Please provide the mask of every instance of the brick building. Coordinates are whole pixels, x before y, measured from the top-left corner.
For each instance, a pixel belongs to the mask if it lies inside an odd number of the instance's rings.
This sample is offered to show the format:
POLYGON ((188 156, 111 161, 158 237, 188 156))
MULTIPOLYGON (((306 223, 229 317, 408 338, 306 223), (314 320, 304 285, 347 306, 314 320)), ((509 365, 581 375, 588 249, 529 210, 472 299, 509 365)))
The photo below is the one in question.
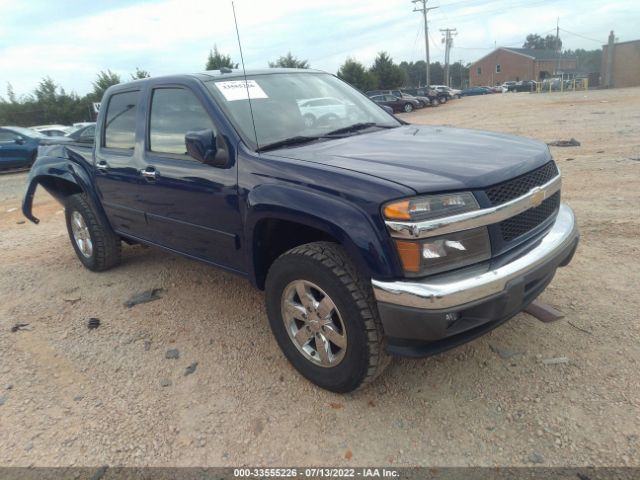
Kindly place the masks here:
POLYGON ((506 81, 533 80, 539 81, 549 77, 555 76, 556 72, 568 72, 575 71, 577 67, 577 57, 563 54, 559 58, 557 52, 552 50, 541 50, 518 48, 509 48, 501 47, 471 64, 469 72, 469 86, 490 85, 501 84, 506 81))
POLYGON ((621 87, 640 86, 640 40, 630 41, 615 43, 615 38, 612 30, 609 39, 609 44, 603 45, 602 64, 601 68, 602 76, 602 85, 609 87, 621 87))

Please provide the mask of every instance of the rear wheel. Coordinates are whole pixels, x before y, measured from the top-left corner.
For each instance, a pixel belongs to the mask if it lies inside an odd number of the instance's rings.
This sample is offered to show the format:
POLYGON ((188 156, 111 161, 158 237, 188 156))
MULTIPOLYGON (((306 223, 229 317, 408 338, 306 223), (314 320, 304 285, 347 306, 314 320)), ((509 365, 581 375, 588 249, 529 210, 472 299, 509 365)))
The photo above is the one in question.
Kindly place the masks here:
POLYGON ((297 247, 280 256, 270 268, 266 282, 266 302, 269 321, 276 340, 288 360, 304 377, 322 388, 336 392, 345 393, 358 389, 369 383, 380 374, 389 362, 383 346, 383 332, 368 281, 361 277, 338 245, 327 242, 317 242, 297 247))
POLYGON ((431 106, 434 107, 438 106, 441 103, 437 100, 439 99, 433 99, 431 102, 431 106))
POLYGON ((310 114, 305 114, 303 117, 304 123, 307 128, 310 128, 314 126, 316 122, 314 115, 310 114))
POLYGON ((121 240, 113 231, 109 225, 96 214, 83 194, 70 195, 65 203, 65 214, 67 227, 70 239, 77 256, 86 268, 93 271, 101 271, 106 270, 120 263, 121 249, 121 240))
POLYGON ((408 103, 406 103, 403 108, 404 112, 408 113, 412 112, 414 108, 412 104, 408 103))
POLYGON ((440 97, 440 103, 444 104, 447 103, 447 99, 448 100, 446 96, 442 96, 444 97, 440 97))

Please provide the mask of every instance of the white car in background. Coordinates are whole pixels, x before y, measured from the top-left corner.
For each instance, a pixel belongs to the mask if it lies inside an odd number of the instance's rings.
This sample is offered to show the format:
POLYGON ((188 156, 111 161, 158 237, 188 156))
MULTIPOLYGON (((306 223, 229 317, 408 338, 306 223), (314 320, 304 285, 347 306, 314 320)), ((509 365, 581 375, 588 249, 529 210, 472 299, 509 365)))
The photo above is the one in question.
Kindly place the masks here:
POLYGON ((457 89, 454 89, 445 85, 431 85, 430 88, 434 89, 437 91, 441 92, 448 93, 450 99, 457 98, 461 98, 461 95, 462 91, 457 89))
POLYGON ((354 121, 358 118, 351 118, 353 112, 350 105, 341 100, 331 97, 323 97, 300 100, 298 102, 298 106, 303 117, 306 127, 310 128, 320 123, 329 122, 333 122, 340 119, 349 119, 354 121))
POLYGON ((44 135, 51 137, 62 137, 73 131, 73 127, 66 126, 62 125, 40 125, 36 126, 30 127, 30 129, 38 132, 44 135))

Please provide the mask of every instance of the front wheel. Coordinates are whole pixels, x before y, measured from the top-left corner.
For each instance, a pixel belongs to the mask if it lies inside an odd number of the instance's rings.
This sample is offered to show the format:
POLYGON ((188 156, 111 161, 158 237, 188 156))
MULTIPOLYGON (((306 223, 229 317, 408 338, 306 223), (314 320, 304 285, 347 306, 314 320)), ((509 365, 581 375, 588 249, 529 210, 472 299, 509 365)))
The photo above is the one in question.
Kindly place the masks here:
POLYGON ((65 215, 67 228, 72 245, 79 259, 86 268, 93 271, 101 271, 106 270, 120 263, 121 249, 121 241, 108 224, 97 215, 83 194, 73 194, 65 201, 65 215))
POLYGON ((412 104, 408 103, 406 103, 403 108, 404 112, 408 113, 412 112, 414 108, 412 104))
POLYGON ((369 383, 383 371, 390 359, 384 351, 382 327, 373 298, 371 287, 359 274, 339 245, 327 242, 317 242, 297 247, 280 256, 270 267, 266 282, 266 306, 271 329, 284 354, 298 372, 315 384, 327 390, 342 393, 351 392, 369 383))

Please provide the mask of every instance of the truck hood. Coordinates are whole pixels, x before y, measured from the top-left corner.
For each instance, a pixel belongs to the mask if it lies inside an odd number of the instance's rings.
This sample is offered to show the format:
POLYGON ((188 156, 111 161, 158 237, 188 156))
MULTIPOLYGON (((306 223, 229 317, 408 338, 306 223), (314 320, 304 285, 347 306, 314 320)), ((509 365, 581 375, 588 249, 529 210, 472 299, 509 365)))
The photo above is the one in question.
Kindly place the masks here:
POLYGON ((419 193, 482 188, 502 182, 537 168, 552 159, 549 150, 544 143, 516 136, 478 130, 418 125, 406 125, 399 127, 309 144, 270 152, 272 155, 334 166, 371 175, 409 187, 419 193))

